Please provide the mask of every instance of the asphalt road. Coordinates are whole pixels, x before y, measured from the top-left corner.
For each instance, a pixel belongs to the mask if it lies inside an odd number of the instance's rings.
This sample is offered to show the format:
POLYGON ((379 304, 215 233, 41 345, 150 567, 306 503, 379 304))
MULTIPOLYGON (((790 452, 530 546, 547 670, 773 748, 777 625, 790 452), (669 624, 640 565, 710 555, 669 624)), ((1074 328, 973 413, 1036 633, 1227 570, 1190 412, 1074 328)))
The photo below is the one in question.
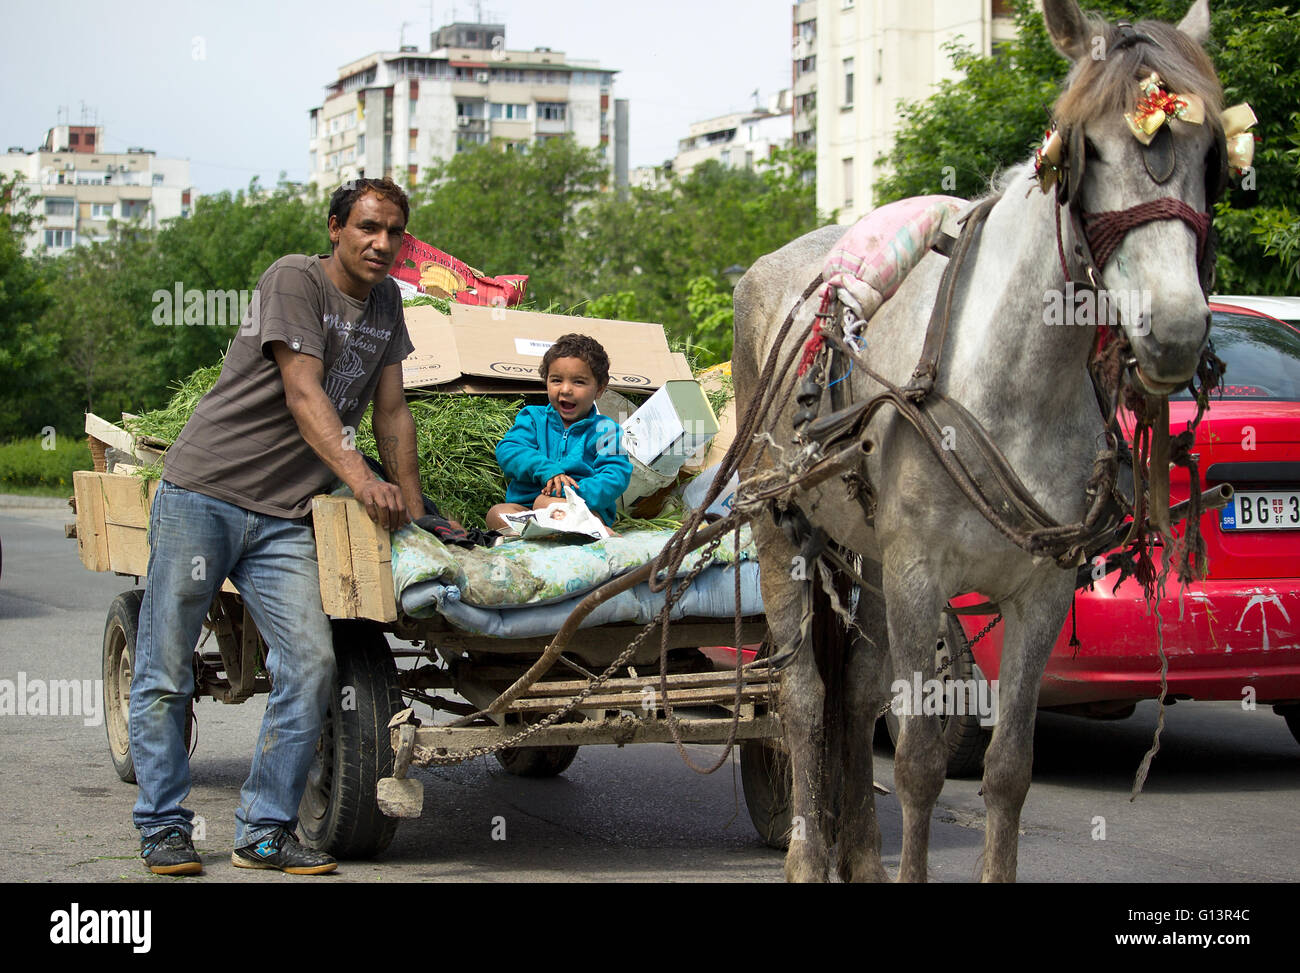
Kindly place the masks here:
MULTIPOLYGON (((347 862, 328 880, 235 870, 229 863, 234 810, 256 736, 262 705, 257 697, 241 706, 198 703, 198 749, 192 761, 195 784, 190 804, 204 818, 204 837, 196 842, 207 867, 199 882, 384 881, 780 881, 782 856, 760 843, 747 817, 736 762, 707 777, 687 769, 671 746, 589 747, 561 779, 534 781, 513 778, 491 761, 416 772, 425 785, 424 817, 402 824, 389 851, 378 862, 347 862)), ((1019 875, 1022 881, 1271 882, 1300 880, 1300 747, 1270 708, 1244 713, 1236 703, 1182 703, 1169 709, 1161 747, 1142 796, 1129 802, 1131 779, 1155 726, 1155 706, 1146 703, 1126 722, 1102 723, 1043 713, 1038 720, 1034 781, 1023 815, 1019 875)), ((129 816, 136 789, 115 778, 101 722, 84 716, 0 714, 0 881, 162 882, 142 869, 129 816)), ((131 579, 85 571, 63 531, 67 510, 0 505, 3 575, 0 579, 0 679, 100 679, 100 650, 105 614, 113 597, 132 586, 131 579)), ((948 781, 936 811, 930 868, 935 881, 967 881, 978 876, 984 810, 976 781, 948 781)), ((902 823, 893 794, 880 797, 885 864, 896 866, 902 823)), ((892 760, 878 752, 876 779, 892 789, 892 760)))

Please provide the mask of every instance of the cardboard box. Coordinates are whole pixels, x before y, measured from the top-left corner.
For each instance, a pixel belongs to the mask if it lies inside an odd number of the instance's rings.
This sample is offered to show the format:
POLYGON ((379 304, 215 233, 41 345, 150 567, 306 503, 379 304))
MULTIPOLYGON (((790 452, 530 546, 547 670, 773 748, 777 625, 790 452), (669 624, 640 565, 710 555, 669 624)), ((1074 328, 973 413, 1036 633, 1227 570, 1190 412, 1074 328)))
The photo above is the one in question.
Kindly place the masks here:
POLYGON ((575 317, 453 304, 447 317, 429 305, 405 308, 406 325, 415 349, 402 368, 405 388, 431 388, 438 391, 512 395, 543 388, 538 370, 546 349, 565 333, 587 334, 601 343, 610 358, 610 388, 634 391, 654 391, 669 381, 692 378, 685 356, 670 351, 662 325, 575 317))

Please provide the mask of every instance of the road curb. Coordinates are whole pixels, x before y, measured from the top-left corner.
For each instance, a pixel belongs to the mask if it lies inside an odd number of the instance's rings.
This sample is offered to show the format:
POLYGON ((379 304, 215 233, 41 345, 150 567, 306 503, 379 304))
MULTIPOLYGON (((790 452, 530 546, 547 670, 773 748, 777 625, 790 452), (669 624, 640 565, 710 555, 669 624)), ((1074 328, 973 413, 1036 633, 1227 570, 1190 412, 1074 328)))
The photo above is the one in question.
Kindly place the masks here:
POLYGON ((8 494, 0 494, 0 509, 9 508, 33 508, 48 509, 65 508, 71 513, 67 498, 31 496, 8 494))

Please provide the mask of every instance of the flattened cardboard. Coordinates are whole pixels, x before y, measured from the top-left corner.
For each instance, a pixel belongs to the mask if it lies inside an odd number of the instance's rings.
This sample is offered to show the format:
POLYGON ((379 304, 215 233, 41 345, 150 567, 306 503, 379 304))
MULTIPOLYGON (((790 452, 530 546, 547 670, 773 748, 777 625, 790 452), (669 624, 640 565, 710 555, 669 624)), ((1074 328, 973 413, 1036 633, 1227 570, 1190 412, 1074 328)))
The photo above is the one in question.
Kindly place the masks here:
POLYGON ((449 319, 430 306, 408 307, 405 311, 407 326, 415 350, 404 364, 403 379, 406 388, 429 387, 441 391, 508 395, 542 388, 538 370, 546 347, 566 333, 588 334, 602 344, 610 358, 610 388, 635 391, 653 391, 669 380, 692 378, 684 356, 670 352, 662 325, 615 321, 452 304, 449 319))

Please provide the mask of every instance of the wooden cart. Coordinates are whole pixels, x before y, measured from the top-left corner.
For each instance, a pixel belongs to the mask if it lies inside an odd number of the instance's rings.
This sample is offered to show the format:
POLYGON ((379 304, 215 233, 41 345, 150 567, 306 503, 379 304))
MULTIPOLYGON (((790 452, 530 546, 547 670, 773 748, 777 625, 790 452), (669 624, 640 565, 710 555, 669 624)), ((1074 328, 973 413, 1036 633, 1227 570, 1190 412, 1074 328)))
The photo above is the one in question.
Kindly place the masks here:
MULTIPOLYGON (((550 638, 501 639, 463 633, 439 617, 415 620, 399 611, 394 595, 389 538, 353 499, 319 496, 312 501, 322 601, 333 622, 341 691, 335 693, 300 810, 300 830, 306 843, 341 857, 372 857, 389 846, 400 816, 419 816, 422 784, 406 775, 411 765, 476 748, 499 746, 586 690, 592 674, 602 672, 630 645, 642 626, 618 623, 581 630, 550 672, 502 711, 455 727, 448 724, 486 708, 539 658, 550 638), (417 702, 433 708, 436 723, 421 726, 407 708, 417 702)), ((762 670, 747 672, 738 711, 734 671, 719 671, 697 647, 732 643, 735 629, 731 620, 687 619, 669 626, 668 693, 682 740, 702 744, 724 743, 734 726, 740 745, 743 784, 751 818, 764 840, 780 848, 789 830, 789 775, 775 709, 777 674, 762 670)), ((512 775, 552 777, 569 767, 579 746, 670 741, 659 679, 660 633, 656 628, 618 672, 562 720, 532 733, 524 746, 496 750, 494 757, 512 775)), ((101 471, 75 473, 76 540, 85 567, 140 578, 147 574, 149 508, 156 483, 101 471)), ((271 689, 264 668, 264 643, 239 595, 227 580, 214 601, 194 657, 195 696, 234 705, 271 689)), ((103 645, 106 725, 113 763, 121 779, 135 782, 127 728, 132 665, 142 590, 138 587, 118 595, 109 610, 103 645)), ((762 618, 748 618, 741 629, 745 643, 761 642, 767 634, 762 618)))

